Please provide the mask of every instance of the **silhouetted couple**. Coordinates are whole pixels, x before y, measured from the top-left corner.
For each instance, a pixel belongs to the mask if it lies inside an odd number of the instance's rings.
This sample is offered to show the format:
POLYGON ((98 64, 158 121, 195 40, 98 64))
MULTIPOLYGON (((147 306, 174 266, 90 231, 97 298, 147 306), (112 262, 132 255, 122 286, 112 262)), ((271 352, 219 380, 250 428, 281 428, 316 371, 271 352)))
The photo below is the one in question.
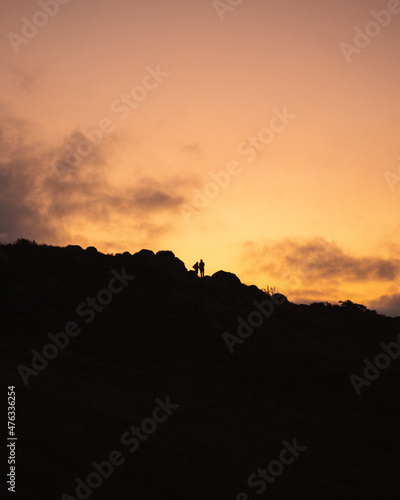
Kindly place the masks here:
POLYGON ((204 272, 205 264, 201 258, 200 262, 196 262, 193 266, 194 271, 195 270, 197 276, 198 276, 198 272, 200 269, 200 273, 201 277, 204 277, 204 272))

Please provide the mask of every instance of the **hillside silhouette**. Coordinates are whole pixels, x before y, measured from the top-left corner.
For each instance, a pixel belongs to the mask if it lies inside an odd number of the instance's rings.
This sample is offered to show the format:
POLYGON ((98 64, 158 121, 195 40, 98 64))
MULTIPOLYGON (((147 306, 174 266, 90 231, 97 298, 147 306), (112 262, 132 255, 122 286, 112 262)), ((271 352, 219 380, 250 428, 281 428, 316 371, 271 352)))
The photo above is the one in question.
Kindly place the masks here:
POLYGON ((77 477, 83 481, 96 470, 91 463, 108 461, 111 452, 118 449, 125 460, 85 498, 102 499, 284 499, 399 499, 398 461, 400 402, 400 361, 393 346, 389 365, 359 390, 359 396, 349 377, 354 374, 364 379, 365 359, 372 361, 385 351, 381 345, 395 343, 400 333, 400 318, 386 317, 350 301, 295 305, 279 294, 272 295, 254 286, 247 286, 235 275, 224 270, 201 279, 170 251, 142 250, 134 254, 104 255, 92 247, 55 247, 21 239, 12 244, 0 245, 1 328, 5 353, 3 386, 16 386, 17 484, 15 498, 27 499, 84 498, 85 489, 77 496, 77 477), (168 399, 178 407, 143 440, 133 454, 122 442, 124 433, 151 417, 158 401, 168 399), (258 495, 256 486, 250 487, 247 478, 280 457, 283 444, 296 441, 303 449, 292 463, 284 464, 280 473, 258 495), (34 370, 32 349, 39 354, 34 370), (37 373, 24 372, 23 366, 37 373))

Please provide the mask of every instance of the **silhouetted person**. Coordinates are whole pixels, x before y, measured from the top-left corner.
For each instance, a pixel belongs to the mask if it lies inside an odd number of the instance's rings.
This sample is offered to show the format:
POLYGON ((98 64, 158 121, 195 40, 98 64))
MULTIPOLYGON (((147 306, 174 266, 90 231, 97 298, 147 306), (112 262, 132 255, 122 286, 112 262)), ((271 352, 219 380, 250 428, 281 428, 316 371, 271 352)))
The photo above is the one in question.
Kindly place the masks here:
POLYGON ((204 277, 204 272, 205 264, 201 258, 199 265, 200 273, 201 277, 204 277))
POLYGON ((199 268, 199 264, 197 261, 193 266, 194 272, 195 270, 197 277, 198 275, 199 268))

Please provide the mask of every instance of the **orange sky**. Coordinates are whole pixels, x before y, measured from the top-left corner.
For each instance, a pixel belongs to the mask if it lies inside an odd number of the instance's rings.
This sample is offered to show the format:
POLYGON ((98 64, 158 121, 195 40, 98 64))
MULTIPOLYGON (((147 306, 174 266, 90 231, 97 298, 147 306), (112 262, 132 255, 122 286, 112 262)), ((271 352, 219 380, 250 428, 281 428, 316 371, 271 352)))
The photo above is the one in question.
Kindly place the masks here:
POLYGON ((234 8, 227 2, 170 0, 145 2, 93 0, 51 0, 18 2, 3 0, 0 9, 1 46, 0 148, 2 152, 0 188, 1 242, 23 237, 50 244, 94 245, 104 252, 171 249, 189 267, 202 257, 208 274, 223 269, 236 273, 244 282, 262 287, 274 285, 292 301, 352 300, 389 314, 400 315, 400 225, 399 221, 400 179, 400 105, 398 60, 400 44, 400 1, 382 1, 282 1, 245 0, 234 8))

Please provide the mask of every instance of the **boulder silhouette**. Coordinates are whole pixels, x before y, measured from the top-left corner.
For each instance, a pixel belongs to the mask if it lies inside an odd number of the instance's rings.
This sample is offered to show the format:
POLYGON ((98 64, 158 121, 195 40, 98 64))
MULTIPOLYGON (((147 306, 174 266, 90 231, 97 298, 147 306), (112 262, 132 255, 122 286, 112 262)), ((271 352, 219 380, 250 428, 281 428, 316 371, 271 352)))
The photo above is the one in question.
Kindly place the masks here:
POLYGON ((287 302, 287 298, 284 294, 276 293, 272 295, 273 300, 274 299, 278 299, 275 301, 278 303, 283 303, 287 302))
POLYGON ((188 279, 188 272, 183 262, 175 256, 172 251, 160 251, 156 254, 149 250, 142 250, 132 255, 132 266, 138 276, 146 276, 150 279, 158 278, 179 277, 188 279))
MULTIPOLYGON (((67 251, 72 254, 77 255, 81 255, 84 251, 82 247, 78 245, 68 245, 66 248, 67 251)), ((95 247, 90 247, 93 248, 95 247)))
POLYGON ((161 273, 170 276, 186 276, 188 272, 185 265, 181 260, 176 257, 172 251, 159 251, 156 255, 156 259, 157 265, 161 273))
POLYGON ((212 275, 212 278, 225 284, 228 286, 238 286, 242 285, 240 280, 235 274, 221 270, 217 272, 212 275))
POLYGON ((97 255, 99 253, 96 247, 92 246, 90 246, 86 248, 86 253, 90 255, 97 255))

